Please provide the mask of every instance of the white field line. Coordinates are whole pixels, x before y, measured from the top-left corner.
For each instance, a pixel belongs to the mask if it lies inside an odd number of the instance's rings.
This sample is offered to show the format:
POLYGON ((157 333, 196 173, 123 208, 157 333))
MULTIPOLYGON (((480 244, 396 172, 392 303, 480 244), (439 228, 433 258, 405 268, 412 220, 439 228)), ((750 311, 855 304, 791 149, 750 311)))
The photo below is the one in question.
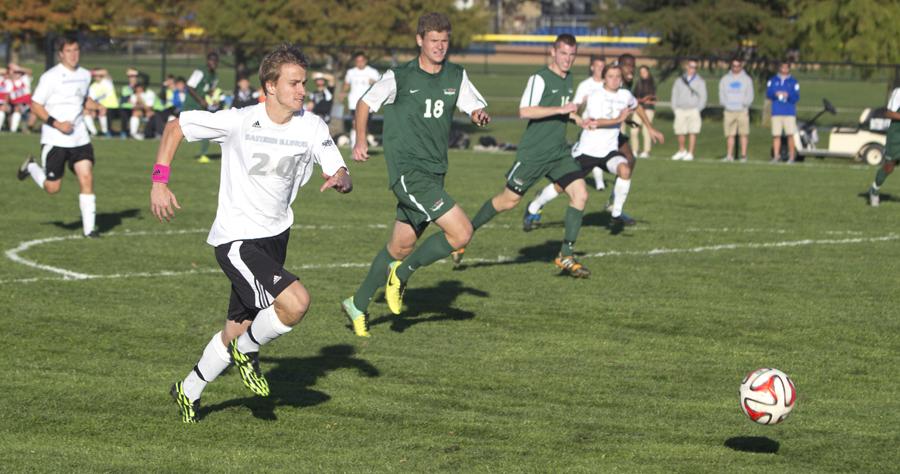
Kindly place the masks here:
MULTIPOLYGON (((820 245, 849 245, 900 240, 900 234, 889 234, 884 236, 867 238, 861 237, 838 239, 805 239, 801 240, 753 243, 734 243, 682 248, 660 248, 638 251, 611 251, 588 254, 583 258, 628 257, 648 257, 675 254, 690 254, 745 249, 773 249, 820 245)), ((217 268, 197 269, 181 271, 135 272, 95 275, 76 272, 35 262, 21 257, 20 253, 30 248, 47 243, 82 238, 77 236, 67 236, 31 240, 20 244, 15 248, 6 251, 6 256, 11 260, 29 267, 57 274, 57 277, 38 277, 0 280, 0 284, 29 283, 48 281, 66 281, 79 280, 165 277, 217 273, 221 271, 217 268)), ((187 229, 183 230, 162 231, 110 232, 105 236, 136 236, 186 234, 207 232, 207 229, 187 229)), ((346 268, 365 268, 369 266, 369 262, 343 262, 345 263, 305 264, 294 268, 301 270, 346 268)), ((517 257, 501 256, 492 259, 482 258, 467 258, 466 263, 500 263, 516 261, 517 257)), ((296 228, 321 229, 337 228, 339 226, 295 226, 296 228)), ((385 229, 388 226, 368 226, 385 229)), ((437 263, 446 264, 446 259, 437 263)), ((345 226, 349 228, 358 228, 358 226, 345 226)))

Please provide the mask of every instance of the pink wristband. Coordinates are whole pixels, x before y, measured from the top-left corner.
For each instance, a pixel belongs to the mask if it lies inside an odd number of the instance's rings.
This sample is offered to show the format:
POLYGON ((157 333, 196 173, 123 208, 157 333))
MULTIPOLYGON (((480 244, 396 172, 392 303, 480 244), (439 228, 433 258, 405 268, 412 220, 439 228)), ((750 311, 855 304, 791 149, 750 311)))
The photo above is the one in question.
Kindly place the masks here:
POLYGON ((170 167, 165 165, 155 164, 153 168, 152 175, 152 182, 157 183, 168 183, 170 174, 170 167))

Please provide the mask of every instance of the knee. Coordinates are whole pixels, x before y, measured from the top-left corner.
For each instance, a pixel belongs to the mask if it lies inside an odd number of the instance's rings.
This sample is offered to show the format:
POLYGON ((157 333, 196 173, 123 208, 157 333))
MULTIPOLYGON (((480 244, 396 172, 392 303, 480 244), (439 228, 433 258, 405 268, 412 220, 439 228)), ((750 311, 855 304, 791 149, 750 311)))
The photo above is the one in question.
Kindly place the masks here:
POLYGON ((305 288, 297 282, 292 284, 279 295, 275 303, 275 309, 281 321, 288 326, 294 326, 300 322, 308 310, 310 303, 310 298, 309 294, 305 288))
POLYGON ((493 202, 495 209, 500 212, 506 211, 511 209, 517 206, 521 200, 521 196, 517 194, 513 193, 506 193, 499 196, 499 199, 495 199, 493 202))
POLYGON ((465 222, 461 223, 458 229, 451 233, 446 234, 447 242, 456 250, 465 247, 471 240, 474 231, 471 223, 469 220, 465 220, 465 222))
POLYGON ((61 183, 58 181, 44 181, 44 190, 49 194, 55 194, 59 192, 61 188, 61 183))
POLYGON ((572 204, 576 207, 583 208, 588 200, 588 195, 587 190, 585 186, 574 186, 569 193, 572 204))
POLYGON ((896 162, 894 161, 886 161, 883 167, 884 170, 886 174, 891 174, 894 170, 896 166, 896 162))
POLYGON ((402 260, 406 258, 414 249, 414 245, 409 245, 405 243, 389 242, 387 246, 388 252, 393 259, 398 260, 402 260))
POLYGON ((627 180, 631 178, 632 171, 630 167, 626 164, 620 164, 617 170, 618 172, 618 176, 622 179, 623 179, 627 180))

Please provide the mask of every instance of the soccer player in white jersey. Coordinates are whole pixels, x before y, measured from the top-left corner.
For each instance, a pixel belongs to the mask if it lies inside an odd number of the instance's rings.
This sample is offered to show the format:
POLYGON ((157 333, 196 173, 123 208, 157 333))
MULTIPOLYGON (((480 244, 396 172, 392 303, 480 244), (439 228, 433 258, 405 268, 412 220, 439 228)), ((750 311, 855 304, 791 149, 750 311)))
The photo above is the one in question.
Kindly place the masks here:
POLYGON ((350 192, 352 185, 345 163, 328 132, 328 127, 318 116, 303 111, 308 62, 301 50, 283 44, 263 59, 259 73, 267 99, 264 103, 237 109, 227 109, 213 113, 205 111, 185 111, 179 118, 168 123, 162 137, 152 176, 151 207, 153 214, 161 221, 170 219, 179 205, 168 185, 170 166, 180 141, 213 140, 222 146, 222 165, 217 214, 207 240, 214 247, 217 261, 232 284, 225 328, 212 337, 198 362, 183 380, 174 384, 170 392, 179 407, 184 423, 198 422, 199 400, 203 389, 233 362, 238 368, 244 385, 258 396, 268 396, 269 386, 259 367, 258 354, 261 346, 288 332, 302 320, 311 298, 296 276, 283 268, 290 230, 295 218, 291 207, 299 188, 310 179, 315 164, 319 165, 327 178, 320 191, 333 188, 342 193, 350 192))
POLYGON ((101 107, 87 95, 92 76, 87 69, 79 67, 80 51, 77 40, 65 37, 57 40, 56 47, 60 62, 42 75, 32 97, 31 107, 34 114, 44 122, 41 134, 41 164, 37 164, 32 156, 28 157, 19 168, 17 176, 20 181, 30 176, 38 186, 49 194, 59 193, 66 165, 75 173, 80 185, 79 203, 85 237, 95 237, 96 199, 93 190, 93 175, 94 153, 83 117, 83 110, 97 110, 101 107))
MULTIPOLYGON (((603 73, 606 66, 606 59, 602 56, 592 56, 590 62, 589 68, 591 75, 577 85, 573 102, 580 107, 585 104, 588 96, 597 91, 603 88, 603 73)), ((592 172, 595 183, 595 189, 600 190, 605 189, 605 184, 603 178, 603 171, 599 168, 594 168, 592 172)), ((582 112, 582 119, 586 115, 582 112)))
POLYGON ((351 144, 351 148, 355 147, 357 137, 355 132, 356 128, 356 121, 355 112, 358 101, 362 97, 372 84, 379 80, 380 74, 376 69, 368 65, 368 58, 362 51, 354 53, 353 57, 354 67, 350 68, 347 72, 344 79, 344 92, 347 96, 349 110, 352 117, 352 130, 350 134, 351 144))
MULTIPOLYGON (((588 96, 582 124, 583 130, 577 143, 573 146, 572 154, 582 167, 581 174, 585 175, 597 166, 617 176, 614 188, 613 206, 611 212, 613 225, 627 225, 622 212, 631 184, 632 169, 624 153, 620 151, 619 140, 621 125, 633 111, 638 110, 638 102, 628 89, 622 88, 622 68, 618 66, 607 66, 603 72, 604 87, 588 96)), ((543 206, 560 194, 551 183, 529 204, 526 216, 526 231, 528 220, 528 214, 538 214, 543 206)), ((662 134, 645 121, 653 140, 659 141, 663 139, 662 134)))

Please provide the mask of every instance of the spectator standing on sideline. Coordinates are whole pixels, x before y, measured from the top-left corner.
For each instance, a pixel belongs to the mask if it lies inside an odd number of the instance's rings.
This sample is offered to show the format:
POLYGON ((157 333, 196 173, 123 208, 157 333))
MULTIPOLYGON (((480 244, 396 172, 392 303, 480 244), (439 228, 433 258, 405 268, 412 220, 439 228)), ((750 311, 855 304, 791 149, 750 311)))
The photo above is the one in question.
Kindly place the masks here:
POLYGON ((740 162, 747 162, 748 137, 750 132, 749 115, 749 109, 754 99, 753 84, 752 80, 743 68, 743 60, 734 57, 730 65, 730 71, 721 78, 719 85, 719 101, 724 110, 723 123, 727 146, 727 152, 723 161, 729 162, 734 161, 735 135, 739 135, 740 145, 740 162))
POLYGON ((793 136, 797 131, 796 120, 796 105, 800 98, 800 87, 798 81, 790 74, 790 64, 783 60, 779 65, 778 74, 772 77, 767 83, 767 98, 772 101, 772 110, 771 127, 773 138, 773 152, 772 163, 779 162, 781 158, 781 139, 783 133, 787 138, 789 156, 788 163, 795 163, 796 151, 793 136))
MULTIPOLYGON (((630 143, 633 153, 640 158, 649 158, 652 144, 651 128, 655 113, 655 102, 653 101, 645 101, 642 106, 649 121, 646 125, 637 113, 633 117, 635 122, 641 126, 640 134, 643 136, 643 148, 640 147, 640 141, 636 130, 630 137, 630 143)), ((633 95, 637 98, 653 97, 655 101, 656 89, 655 81, 648 66, 640 66, 638 77, 633 90, 633 95)))
POLYGON ((313 73, 314 86, 308 96, 310 107, 310 111, 321 118, 325 123, 329 123, 331 118, 331 110, 333 102, 334 76, 330 74, 319 72, 313 73))
POLYGON ((373 83, 379 80, 380 76, 379 72, 374 68, 368 65, 368 59, 364 52, 356 52, 353 56, 354 67, 350 68, 347 72, 344 79, 344 92, 347 96, 348 104, 348 108, 352 117, 352 130, 350 134, 351 148, 355 147, 356 139, 356 133, 354 133, 356 128, 355 111, 358 102, 373 83))
POLYGON ((232 104, 233 108, 241 108, 258 104, 259 102, 259 96, 258 92, 252 88, 249 79, 246 77, 241 77, 238 81, 234 93, 234 100, 232 104))
POLYGON ((701 113, 707 102, 707 91, 705 81, 697 72, 698 64, 696 60, 688 60, 684 67, 684 73, 675 80, 672 90, 671 101, 674 114, 674 132, 677 137, 679 150, 671 159, 676 160, 690 161, 694 159, 694 155, 696 143, 696 136, 701 130, 701 113), (685 146, 686 135, 688 139, 687 149, 685 146))

